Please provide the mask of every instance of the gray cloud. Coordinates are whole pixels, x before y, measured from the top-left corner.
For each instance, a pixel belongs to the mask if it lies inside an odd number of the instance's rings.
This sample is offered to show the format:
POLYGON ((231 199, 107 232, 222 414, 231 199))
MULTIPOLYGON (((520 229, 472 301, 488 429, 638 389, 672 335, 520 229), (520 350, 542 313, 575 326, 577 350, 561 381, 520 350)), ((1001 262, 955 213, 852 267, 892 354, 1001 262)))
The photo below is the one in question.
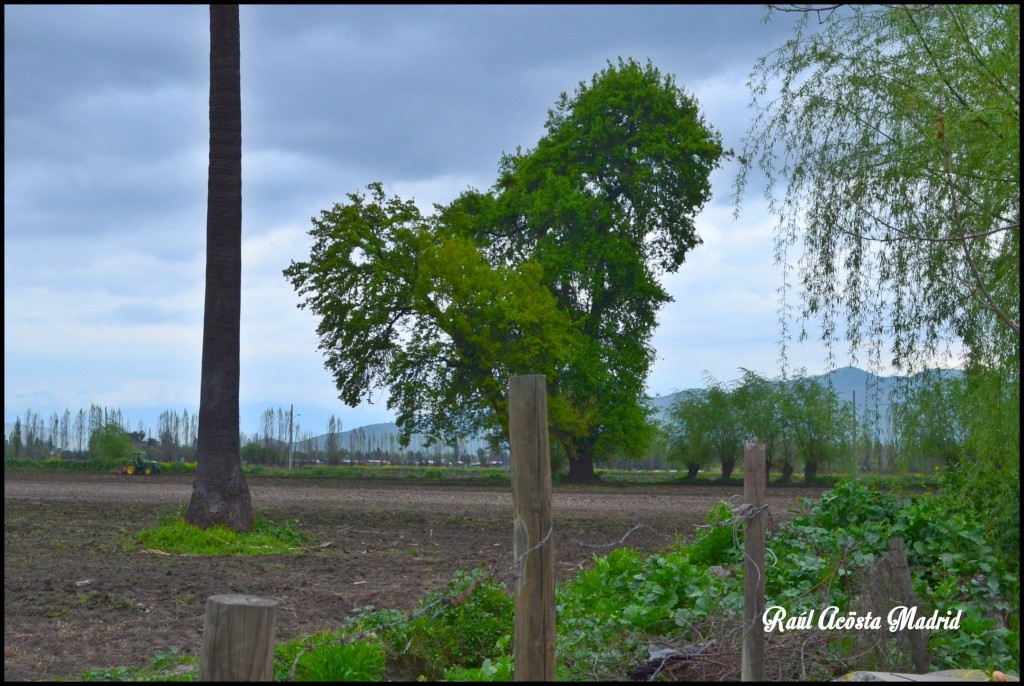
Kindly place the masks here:
MULTIPOLYGON (((319 414, 338 413, 346 423, 387 419, 379 406, 354 412, 341 407, 317 349, 311 317, 295 308, 296 297, 280 273, 290 260, 304 259, 310 218, 373 180, 426 204, 449 201, 468 186, 487 188, 494 181, 501 153, 535 146, 555 98, 621 57, 650 61, 697 97, 728 146, 737 146, 748 123, 746 78, 755 60, 789 36, 786 16, 764 26, 761 7, 681 5, 621 6, 253 6, 241 9, 243 117, 243 405, 307 403, 303 425, 320 426, 319 414)), ((177 407, 196 402, 204 268, 209 18, 205 6, 5 6, 4 85, 5 415, 10 418, 28 409, 61 411, 98 402, 125 407, 177 407)), ((754 199, 744 224, 731 222, 731 171, 715 174, 715 199, 699 223, 706 240, 669 283, 677 302, 664 312, 656 344, 670 362, 656 366, 658 391, 699 385, 704 368, 727 380, 746 360, 776 357, 775 311, 756 311, 776 289, 770 257, 770 222, 754 199), (738 312, 757 312, 760 343, 722 313, 731 297, 738 312), (692 322, 703 340, 690 339, 678 322, 692 322)))

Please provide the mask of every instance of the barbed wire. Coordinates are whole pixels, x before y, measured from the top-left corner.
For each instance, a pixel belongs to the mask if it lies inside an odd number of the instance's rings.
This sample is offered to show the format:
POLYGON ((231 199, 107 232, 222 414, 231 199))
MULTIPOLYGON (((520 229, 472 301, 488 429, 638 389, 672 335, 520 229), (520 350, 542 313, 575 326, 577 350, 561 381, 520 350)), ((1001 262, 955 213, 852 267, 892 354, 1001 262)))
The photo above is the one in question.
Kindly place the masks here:
MULTIPOLYGON (((475 576, 469 586, 457 593, 439 597, 418 610, 387 623, 379 624, 356 633, 305 645, 294 657, 287 679, 293 682, 299 662, 304 655, 320 647, 335 644, 342 646, 376 635, 376 633, 408 623, 432 613, 430 618, 436 618, 447 608, 460 606, 470 597, 482 581, 488 577, 498 579, 504 574, 511 574, 517 581, 522 577, 523 567, 529 555, 549 544, 556 532, 572 544, 587 549, 604 550, 624 545, 629 538, 640 531, 647 531, 666 540, 676 541, 679 533, 667 534, 645 523, 637 523, 616 540, 606 543, 592 543, 579 540, 555 522, 551 522, 545 534, 541 540, 520 554, 506 568, 491 564, 477 568, 482 571, 475 576)), ((758 507, 743 502, 735 506, 730 503, 740 496, 733 496, 724 502, 735 514, 729 519, 711 524, 696 526, 700 528, 732 526, 734 546, 739 548, 738 528, 748 520, 768 509, 767 505, 758 507)))
MULTIPOLYGON (((732 513, 726 520, 696 526, 699 530, 720 527, 731 527, 733 548, 741 551, 744 559, 750 562, 756 573, 759 586, 767 570, 778 566, 778 557, 771 548, 765 547, 766 559, 765 572, 752 560, 740 544, 740 526, 746 527, 748 521, 763 513, 769 518, 766 533, 777 527, 769 505, 756 506, 742 501, 742 496, 735 495, 723 501, 732 513)), ((605 543, 593 543, 580 540, 553 521, 541 540, 519 555, 506 570, 514 573, 517 582, 521 577, 522 565, 530 554, 550 544, 556 533, 572 544, 586 549, 608 549, 624 545, 629 538, 643 530, 668 540, 677 540, 679 533, 668 534, 644 523, 635 524, 618 539, 605 543)), ((800 675, 807 676, 805 649, 810 645, 817 660, 828 658, 846 668, 849 662, 834 656, 827 649, 825 635, 808 637, 798 634, 788 637, 799 641, 793 646, 788 646, 793 641, 775 640, 780 644, 769 650, 766 646, 766 655, 779 653, 776 661, 780 676, 787 667, 792 671, 798 667, 800 675), (791 651, 795 657, 787 657, 791 651)), ((689 654, 685 650, 678 656, 688 663, 720 667, 723 675, 728 665, 713 657, 722 657, 723 644, 704 640, 697 653, 689 654), (702 652, 709 647, 716 647, 716 651, 707 655, 702 652)), ((734 623, 743 637, 758 624, 756 616, 752 621, 723 619, 723 626, 734 623)), ((647 680, 652 680, 669 669, 667 658, 659 661, 649 660, 655 667, 647 680)), ((828 577, 792 600, 811 596, 839 572, 838 567, 828 577)), ((459 603, 470 595, 477 582, 471 588, 456 597, 459 603)), ((495 565, 489 565, 488 571, 497 576, 495 565)), ((441 598, 426 609, 446 600, 441 598)), ((849 549, 844 551, 843 560, 848 556, 849 549)))
MULTIPOLYGON (((750 562, 757 575, 755 587, 760 587, 761 581, 767 570, 775 567, 778 562, 778 558, 770 548, 765 547, 765 555, 771 557, 771 563, 765 562, 765 572, 763 573, 760 567, 739 543, 739 530, 740 526, 746 527, 746 522, 764 512, 769 516, 769 525, 774 524, 769 506, 765 504, 758 506, 745 502, 733 503, 738 499, 742 501, 741 496, 733 495, 725 501, 726 506, 733 512, 733 516, 722 521, 704 525, 697 525, 697 528, 726 527, 731 525, 734 548, 741 550, 745 560, 750 562)), ((750 621, 744 621, 744 634, 753 629, 757 624, 757 618, 753 617, 750 621)))
MULTIPOLYGON (((735 495, 724 501, 727 507, 734 513, 732 517, 722 521, 701 525, 695 525, 697 529, 732 526, 732 531, 734 548, 742 550, 739 539, 739 529, 741 525, 745 526, 747 521, 764 512, 768 514, 770 526, 774 524, 770 509, 767 504, 756 506, 750 503, 741 502, 737 505, 732 502, 742 497, 735 495)), ((750 561, 758 575, 756 584, 760 584, 762 571, 753 559, 743 549, 743 557, 750 561)), ((771 549, 766 547, 765 554, 771 556, 773 562, 765 565, 766 569, 774 568, 778 561, 777 557, 771 549)))
POLYGON ((631 528, 619 539, 609 543, 597 544, 580 541, 572 536, 556 523, 552 521, 543 539, 519 555, 512 565, 517 579, 522 573, 522 567, 529 554, 547 545, 553 533, 558 532, 572 543, 580 547, 591 549, 607 549, 623 545, 628 538, 638 531, 645 529, 660 537, 674 541, 678 537, 674 534, 670 536, 644 523, 638 523, 631 528))

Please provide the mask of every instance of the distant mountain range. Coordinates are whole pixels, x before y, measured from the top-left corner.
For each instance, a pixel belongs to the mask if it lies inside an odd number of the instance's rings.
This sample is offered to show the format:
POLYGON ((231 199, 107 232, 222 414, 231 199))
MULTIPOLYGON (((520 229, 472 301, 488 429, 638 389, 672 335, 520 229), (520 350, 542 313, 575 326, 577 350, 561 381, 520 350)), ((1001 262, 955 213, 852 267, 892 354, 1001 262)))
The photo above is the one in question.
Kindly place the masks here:
MULTIPOLYGON (((349 450, 362 443, 366 446, 380 447, 387 450, 392 437, 397 450, 400 429, 393 423, 377 423, 356 428, 338 433, 338 443, 339 447, 349 450)), ((329 435, 325 433, 315 437, 295 442, 296 450, 326 450, 329 435)), ((472 438, 463 441, 460 445, 463 452, 473 455, 480 447, 487 448, 487 442, 481 438, 472 438)), ((410 443, 406 450, 415 452, 421 450, 427 452, 433 449, 424 447, 426 437, 420 434, 413 434, 410 439, 410 443)))

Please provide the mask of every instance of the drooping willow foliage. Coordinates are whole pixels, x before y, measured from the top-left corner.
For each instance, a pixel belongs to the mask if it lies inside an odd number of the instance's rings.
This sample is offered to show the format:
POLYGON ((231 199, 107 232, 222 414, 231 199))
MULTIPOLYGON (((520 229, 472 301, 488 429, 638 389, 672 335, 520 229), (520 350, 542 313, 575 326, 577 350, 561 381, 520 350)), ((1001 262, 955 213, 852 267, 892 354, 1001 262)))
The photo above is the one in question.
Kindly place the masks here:
POLYGON ((872 368, 888 364, 907 374, 952 361, 966 371, 969 426, 964 459, 949 474, 949 487, 963 505, 982 515, 1007 545, 1018 546, 1020 321, 1019 5, 954 5, 787 6, 803 14, 791 39, 756 64, 750 82, 757 118, 744 142, 736 202, 753 182, 762 180, 769 209, 777 218, 776 259, 783 271, 780 306, 784 342, 808 337, 816 325, 832 359, 845 341, 851 358, 864 351, 872 368))

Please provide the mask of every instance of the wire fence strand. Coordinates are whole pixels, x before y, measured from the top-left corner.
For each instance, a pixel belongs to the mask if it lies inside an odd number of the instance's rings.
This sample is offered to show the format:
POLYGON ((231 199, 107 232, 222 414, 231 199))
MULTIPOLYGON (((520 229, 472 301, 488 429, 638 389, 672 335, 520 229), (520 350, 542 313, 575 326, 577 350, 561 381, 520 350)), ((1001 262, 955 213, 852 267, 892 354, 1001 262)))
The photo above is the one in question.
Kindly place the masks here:
MULTIPOLYGON (((481 567, 482 573, 476 576, 468 587, 456 593, 439 597, 423 607, 398 619, 331 640, 307 644, 294 656, 287 680, 293 681, 301 658, 308 653, 321 647, 334 644, 342 646, 370 637, 376 633, 408 623, 428 615, 435 619, 447 608, 459 606, 467 600, 486 577, 497 579, 506 574, 512 576, 517 583, 522 577, 524 564, 529 555, 551 543, 556 533, 567 542, 582 548, 594 550, 607 550, 623 546, 633 536, 639 532, 645 531, 669 541, 678 541, 678 532, 669 534, 645 523, 634 524, 620 538, 604 543, 595 543, 580 540, 553 521, 541 540, 522 553, 507 566, 486 565, 481 567)), ((768 511, 768 506, 756 507, 748 503, 731 504, 741 496, 733 496, 725 502, 734 514, 727 520, 705 525, 696 525, 700 529, 714 527, 729 526, 733 528, 734 547, 740 548, 739 537, 739 527, 762 511, 768 511)), ((767 567, 774 567, 774 562, 767 567)))

